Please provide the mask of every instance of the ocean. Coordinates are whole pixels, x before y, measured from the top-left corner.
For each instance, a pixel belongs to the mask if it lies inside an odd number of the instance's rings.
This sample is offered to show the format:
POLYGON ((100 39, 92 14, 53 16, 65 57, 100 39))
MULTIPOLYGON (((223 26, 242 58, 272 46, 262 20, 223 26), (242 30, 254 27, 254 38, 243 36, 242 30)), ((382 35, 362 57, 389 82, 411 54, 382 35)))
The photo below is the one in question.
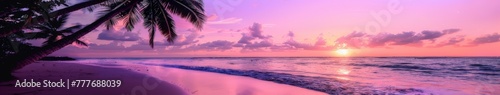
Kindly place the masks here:
POLYGON ((500 95, 500 57, 361 57, 347 58, 313 57, 308 58, 298 57, 195 57, 193 58, 124 58, 94 59, 90 58, 77 60, 76 62, 93 63, 100 65, 127 64, 135 64, 151 66, 157 66, 218 73, 240 76, 244 76, 278 83, 285 84, 328 93, 333 95, 342 94, 418 94, 475 95, 500 95))

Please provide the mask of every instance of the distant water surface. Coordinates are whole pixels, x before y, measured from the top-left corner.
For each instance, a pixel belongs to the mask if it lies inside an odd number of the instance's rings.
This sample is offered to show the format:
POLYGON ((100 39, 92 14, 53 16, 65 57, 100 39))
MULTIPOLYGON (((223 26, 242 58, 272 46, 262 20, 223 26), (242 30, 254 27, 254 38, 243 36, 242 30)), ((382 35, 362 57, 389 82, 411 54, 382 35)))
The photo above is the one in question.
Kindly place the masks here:
POLYGON ((134 58, 112 59, 81 59, 75 62, 84 62, 95 63, 104 65, 115 64, 137 64, 170 67, 220 73, 252 77, 254 78, 282 83, 325 92, 332 93, 356 94, 358 92, 364 92, 360 94, 386 93, 407 94, 451 94, 455 95, 460 94, 475 95, 479 94, 494 95, 500 95, 500 58, 496 57, 375 57, 353 58, 294 58, 296 57, 261 58, 216 57, 218 58, 134 58))

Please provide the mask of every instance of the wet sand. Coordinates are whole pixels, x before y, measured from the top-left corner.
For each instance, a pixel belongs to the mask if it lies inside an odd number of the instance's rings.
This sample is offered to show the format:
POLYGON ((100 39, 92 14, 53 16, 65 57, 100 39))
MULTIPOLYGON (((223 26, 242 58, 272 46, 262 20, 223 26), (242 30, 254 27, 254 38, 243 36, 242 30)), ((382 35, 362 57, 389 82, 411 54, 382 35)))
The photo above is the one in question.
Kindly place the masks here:
POLYGON ((151 66, 113 63, 107 64, 99 63, 100 65, 93 63, 81 63, 54 61, 42 61, 29 65, 13 74, 22 82, 24 78, 29 81, 32 79, 40 82, 44 80, 58 81, 61 79, 65 81, 68 79, 71 80, 81 79, 90 80, 121 80, 122 85, 120 87, 96 88, 87 87, 79 88, 69 87, 71 88, 49 88, 45 87, 25 88, 14 87, 17 80, 0 83, 0 94, 3 95, 326 95, 326 93, 319 92, 293 86, 255 79, 247 77, 227 75, 223 74, 186 70, 156 66, 151 66))

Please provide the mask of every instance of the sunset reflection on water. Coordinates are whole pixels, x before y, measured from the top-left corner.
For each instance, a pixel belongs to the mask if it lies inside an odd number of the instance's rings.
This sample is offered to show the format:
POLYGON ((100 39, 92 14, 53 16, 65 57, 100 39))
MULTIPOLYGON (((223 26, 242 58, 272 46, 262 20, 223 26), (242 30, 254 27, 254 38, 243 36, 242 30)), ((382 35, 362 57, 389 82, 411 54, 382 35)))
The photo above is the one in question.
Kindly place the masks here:
POLYGON ((427 59, 405 58, 179 58, 177 59, 143 59, 139 60, 121 59, 90 59, 86 61, 98 61, 95 63, 111 63, 107 61, 116 61, 119 63, 142 64, 158 64, 181 65, 205 67, 209 67, 247 71, 251 70, 263 72, 271 72, 289 74, 300 76, 308 76, 333 79, 331 82, 352 83, 353 87, 358 87, 358 85, 365 85, 360 87, 368 86, 380 89, 392 89, 386 87, 409 88, 421 89, 427 92, 441 94, 463 95, 464 94, 484 94, 486 95, 500 92, 494 89, 500 87, 499 82, 493 80, 498 80, 498 76, 493 74, 500 74, 500 73, 491 71, 499 67, 494 62, 500 62, 500 59, 474 58, 441 58, 427 59), (491 74, 493 75, 480 75, 483 74, 491 74), (454 64, 456 63, 464 63, 462 64, 454 64))

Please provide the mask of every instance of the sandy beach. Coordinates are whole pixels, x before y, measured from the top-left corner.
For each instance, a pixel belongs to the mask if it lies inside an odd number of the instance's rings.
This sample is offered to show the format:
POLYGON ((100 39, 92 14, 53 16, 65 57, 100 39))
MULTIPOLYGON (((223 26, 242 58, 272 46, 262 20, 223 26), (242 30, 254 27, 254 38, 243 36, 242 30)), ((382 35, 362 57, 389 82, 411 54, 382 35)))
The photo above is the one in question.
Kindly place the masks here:
POLYGON ((24 88, 14 87, 16 83, 16 80, 0 83, 0 91, 2 95, 326 95, 326 93, 319 92, 292 86, 254 79, 249 77, 235 76, 214 73, 186 70, 156 66, 133 65, 107 64, 102 64, 98 65, 91 63, 86 63, 51 61, 39 61, 15 72, 14 74, 20 81, 33 79, 35 81, 49 80, 57 81, 61 79, 64 80, 74 80, 78 79, 93 80, 121 80, 122 82, 121 87, 97 88, 58 88, 38 87, 24 88))
POLYGON ((258 0, 0 0, 0 95, 500 95, 500 0, 418 0, 343 0, 258 0))

